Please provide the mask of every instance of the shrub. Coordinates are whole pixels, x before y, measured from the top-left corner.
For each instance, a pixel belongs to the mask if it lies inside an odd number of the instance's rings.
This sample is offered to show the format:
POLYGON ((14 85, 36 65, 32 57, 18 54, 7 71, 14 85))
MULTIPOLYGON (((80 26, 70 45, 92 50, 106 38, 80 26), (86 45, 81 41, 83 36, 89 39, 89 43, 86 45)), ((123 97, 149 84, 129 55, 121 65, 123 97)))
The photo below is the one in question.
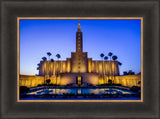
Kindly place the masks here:
POLYGON ((20 93, 27 93, 29 90, 29 88, 25 86, 20 86, 20 93))
POLYGON ((46 84, 46 86, 54 86, 54 84, 46 84))
POLYGON ((134 92, 138 92, 139 89, 140 91, 140 87, 136 86, 133 86, 129 89, 134 92))
POLYGON ((43 86, 40 84, 38 84, 38 87, 43 86))
POLYGON ((49 79, 47 79, 46 82, 48 84, 52 81, 49 79))
POLYGON ((120 84, 116 84, 116 86, 123 86, 120 84))

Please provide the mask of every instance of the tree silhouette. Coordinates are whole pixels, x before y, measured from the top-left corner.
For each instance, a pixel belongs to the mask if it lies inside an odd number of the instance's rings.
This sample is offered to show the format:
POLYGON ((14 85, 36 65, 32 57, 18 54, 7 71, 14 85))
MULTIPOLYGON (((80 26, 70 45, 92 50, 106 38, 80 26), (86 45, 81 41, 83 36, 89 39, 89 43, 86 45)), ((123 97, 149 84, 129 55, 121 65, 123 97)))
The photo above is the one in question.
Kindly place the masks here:
MULTIPOLYGON (((116 64, 115 60, 116 61, 118 57, 115 55, 113 56, 112 57, 112 58, 114 62, 114 65, 115 63, 116 64)), ((115 80, 115 64, 114 66, 113 70, 114 68, 114 80, 115 80)))
POLYGON ((128 73, 128 75, 134 75, 135 73, 131 70, 129 70, 128 73))
MULTIPOLYGON (((50 72, 51 74, 50 69, 50 62, 48 62, 48 67, 47 65, 48 70, 48 74, 50 77, 50 72)), ((50 60, 50 56, 53 55, 49 52, 47 52, 48 58, 49 56, 48 60, 50 60)))
MULTIPOLYGON (((52 59, 50 60, 53 65, 54 60, 55 59, 52 59)), ((52 70, 51 75, 53 75, 53 71, 52 70)))
POLYGON ((101 52, 100 56, 102 59, 103 61, 104 54, 102 53, 101 52))
MULTIPOLYGON (((45 83, 45 78, 46 70, 44 68, 44 85, 45 83)), ((45 61, 48 59, 46 57, 42 57, 42 60, 45 61)))
MULTIPOLYGON (((104 60, 102 63, 102 71, 103 81, 104 83, 104 60)), ((104 54, 102 53, 101 52, 100 56, 102 59, 103 61, 104 54)))
POLYGON ((116 61, 118 57, 115 55, 111 58, 115 61, 115 59, 116 61))
POLYGON ((42 60, 45 61, 48 59, 46 57, 42 57, 42 60))
POLYGON ((113 77, 112 76, 112 67, 111 60, 111 56, 114 54, 110 52, 109 51, 108 56, 110 57, 109 66, 110 64, 110 69, 109 76, 113 77))
POLYGON ((109 51, 108 55, 110 58, 111 61, 111 56, 114 54, 110 52, 109 51))
POLYGON ((53 55, 49 52, 47 52, 47 54, 49 58, 50 61, 50 56, 53 55))
POLYGON ((38 65, 37 70, 41 69, 40 68, 40 63, 36 64, 38 65))
POLYGON ((107 61, 108 59, 107 55, 106 57, 105 55, 104 60, 107 61))
MULTIPOLYGON (((104 59, 106 61, 108 60, 108 57, 107 56, 104 56, 104 59)), ((104 76, 105 76, 105 72, 104 72, 104 76)), ((107 74, 107 75, 109 75, 107 74)), ((106 80, 104 79, 104 80, 106 80)), ((105 82, 107 82, 105 81, 105 82)), ((105 68, 105 67, 104 67, 105 68)))
POLYGON ((58 54, 56 56, 58 60, 62 57, 60 56, 62 55, 58 54))
MULTIPOLYGON (((59 70, 61 69, 58 69, 58 72, 56 74, 56 86, 57 84, 57 77, 59 74, 59 70)), ((59 55, 58 53, 56 56, 58 59, 58 61, 61 57, 60 53, 59 55)))

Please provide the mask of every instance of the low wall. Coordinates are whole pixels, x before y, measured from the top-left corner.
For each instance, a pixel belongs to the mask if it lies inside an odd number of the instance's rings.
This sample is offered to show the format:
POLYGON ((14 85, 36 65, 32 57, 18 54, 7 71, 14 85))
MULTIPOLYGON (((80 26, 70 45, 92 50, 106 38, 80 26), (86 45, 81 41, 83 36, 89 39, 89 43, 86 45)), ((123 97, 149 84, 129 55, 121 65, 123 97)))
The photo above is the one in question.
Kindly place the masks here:
POLYGON ((34 76, 24 75, 20 75, 20 79, 19 82, 20 84, 19 85, 21 86, 34 87, 40 84, 44 84, 44 77, 40 76, 34 76))
MULTIPOLYGON (((116 84, 122 84, 120 85, 129 87, 136 86, 140 86, 139 81, 141 81, 141 75, 125 75, 112 77, 104 76, 105 77, 100 76, 96 73, 62 73, 59 77, 53 76, 48 78, 52 81, 49 83, 53 84, 64 85, 75 83, 76 83, 76 77, 78 76, 82 76, 83 78, 83 82, 94 85, 105 84, 103 83, 107 84, 109 79, 110 79, 116 84)), ((44 84, 44 83, 47 78, 46 78, 42 76, 34 76, 24 75, 20 75, 19 85, 21 86, 34 87, 39 85, 44 84)))

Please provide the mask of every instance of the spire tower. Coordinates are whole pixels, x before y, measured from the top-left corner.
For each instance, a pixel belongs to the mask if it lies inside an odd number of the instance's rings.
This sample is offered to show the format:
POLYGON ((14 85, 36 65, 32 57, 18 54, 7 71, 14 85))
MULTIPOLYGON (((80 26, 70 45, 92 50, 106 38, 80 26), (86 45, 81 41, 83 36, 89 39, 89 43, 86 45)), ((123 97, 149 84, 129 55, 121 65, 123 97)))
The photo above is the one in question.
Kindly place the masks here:
POLYGON ((76 35, 76 52, 78 53, 79 52, 83 52, 83 47, 82 34, 81 30, 80 21, 79 21, 77 30, 76 35))

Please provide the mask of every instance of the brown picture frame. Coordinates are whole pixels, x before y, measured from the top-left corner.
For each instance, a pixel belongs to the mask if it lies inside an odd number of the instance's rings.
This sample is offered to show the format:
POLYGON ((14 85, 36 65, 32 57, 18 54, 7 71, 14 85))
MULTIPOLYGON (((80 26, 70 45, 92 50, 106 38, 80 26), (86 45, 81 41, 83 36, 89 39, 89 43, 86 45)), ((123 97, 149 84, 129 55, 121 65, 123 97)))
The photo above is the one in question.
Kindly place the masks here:
POLYGON ((17 79, 17 102, 143 102, 143 49, 142 51, 143 47, 143 17, 17 17, 17 55, 17 74, 18 78, 17 79), (140 74, 141 80, 141 95, 139 100, 130 100, 132 99, 124 100, 123 99, 121 100, 103 100, 99 99, 99 100, 92 99, 92 100, 74 100, 73 99, 69 100, 63 100, 59 99, 53 100, 41 100, 43 99, 35 100, 20 100, 19 88, 20 76, 20 48, 19 50, 20 46, 20 23, 19 25, 20 20, 38 20, 36 19, 42 20, 46 19, 61 20, 77 20, 75 19, 82 20, 120 20, 140 20, 141 22, 140 28, 141 30, 140 42, 141 44, 141 62, 141 76, 140 74))
POLYGON ((1 42, 1 107, 1 118, 155 118, 159 119, 159 28, 159 1, 144 0, 136 1, 138 0, 128 1, 123 0, 113 1, 106 1, 102 0, 98 1, 97 0, 91 1, 85 0, 81 1, 67 0, 54 1, 48 0, 45 1, 37 0, 28 1, 24 0, 2 0, 1 3, 1 35, 2 33, 1 42), (143 17, 144 40, 143 49, 143 78, 144 80, 143 85, 144 89, 143 94, 144 102, 40 102, 17 102, 17 47, 17 17, 62 17, 67 17, 131 17, 143 17))

